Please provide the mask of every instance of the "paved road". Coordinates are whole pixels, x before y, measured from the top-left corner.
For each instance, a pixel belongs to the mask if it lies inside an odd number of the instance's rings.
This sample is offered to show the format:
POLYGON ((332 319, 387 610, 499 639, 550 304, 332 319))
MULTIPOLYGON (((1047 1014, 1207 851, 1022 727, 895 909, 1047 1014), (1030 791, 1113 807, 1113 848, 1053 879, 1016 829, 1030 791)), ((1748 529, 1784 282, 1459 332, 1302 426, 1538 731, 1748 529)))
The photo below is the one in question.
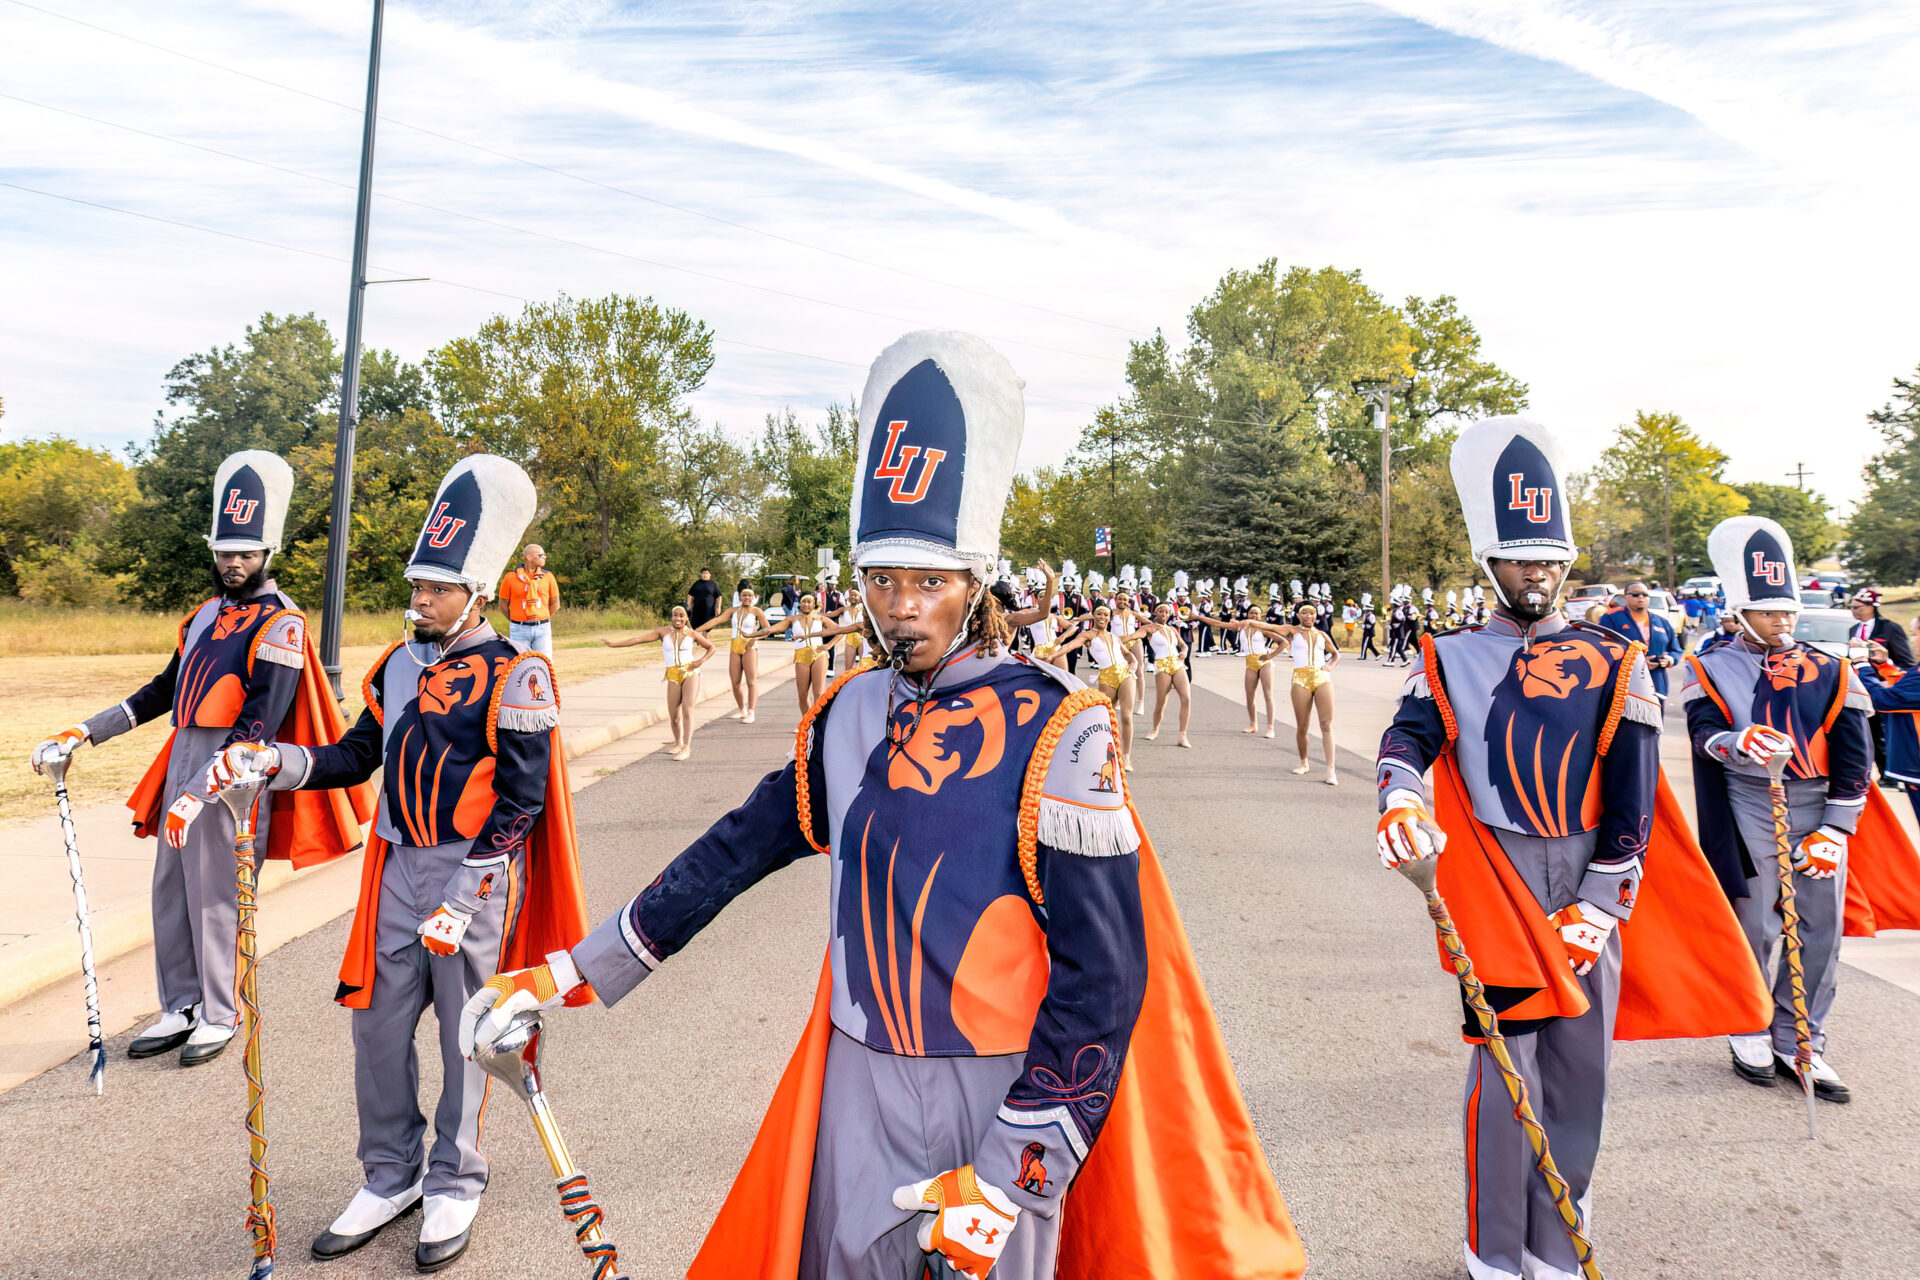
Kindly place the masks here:
MULTIPOLYGON (((1244 714, 1225 698, 1198 693, 1192 751, 1140 742, 1133 786, 1171 877, 1276 1175, 1297 1217, 1317 1275, 1345 1280, 1439 1280, 1459 1276, 1457 1005, 1413 890, 1373 862, 1366 765, 1343 760, 1350 784, 1338 790, 1287 774, 1287 752, 1240 732, 1244 714)), ((1844 974, 1833 1058, 1860 1098, 1851 1108, 1822 1106, 1822 1140, 1807 1142, 1795 1097, 1738 1083, 1718 1042, 1622 1045, 1595 1213, 1602 1260, 1614 1278, 1827 1275, 1904 1280, 1920 1272, 1920 1216, 1916 1216, 1920 998, 1851 969, 1844 974)), ((789 869, 747 895, 620 1008, 564 1014, 551 1041, 548 1090, 579 1159, 592 1175, 630 1275, 680 1275, 724 1193, 806 1012, 824 944, 826 865, 818 859, 789 869)), ((245 1273, 243 1087, 237 1053, 202 1071, 118 1059, 106 1098, 84 1095, 77 1061, 0 1096, 0 1273, 10 1278, 238 1276, 245 1273)), ((411 1275, 411 1238, 404 1227, 350 1259, 321 1266, 304 1249, 357 1187, 345 1012, 328 1002, 346 925, 343 919, 275 953, 264 976, 274 1180, 288 1274, 352 1278, 411 1275)), ((613 908, 785 755, 793 718, 790 699, 770 698, 753 727, 723 720, 701 731, 694 763, 649 757, 577 798, 595 917, 613 908)), ((551 1280, 583 1274, 525 1119, 496 1100, 487 1133, 495 1173, 469 1257, 450 1275, 551 1280)), ((432 1076, 431 1024, 421 1054, 432 1076)))

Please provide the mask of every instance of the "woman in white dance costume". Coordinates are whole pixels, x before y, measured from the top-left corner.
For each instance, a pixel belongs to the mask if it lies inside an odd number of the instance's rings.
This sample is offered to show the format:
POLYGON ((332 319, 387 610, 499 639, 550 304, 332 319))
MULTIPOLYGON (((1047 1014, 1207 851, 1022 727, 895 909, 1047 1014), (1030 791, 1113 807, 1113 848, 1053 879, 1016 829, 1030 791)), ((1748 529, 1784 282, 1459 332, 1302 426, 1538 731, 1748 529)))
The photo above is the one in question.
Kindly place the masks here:
POLYGON ((1291 771, 1296 774, 1309 773, 1309 731, 1311 719, 1318 718, 1328 785, 1338 785, 1333 736, 1333 688, 1330 669, 1340 660, 1339 650, 1317 625, 1318 612, 1315 606, 1307 603, 1297 610, 1297 625, 1274 626, 1254 621, 1243 624, 1247 629, 1262 631, 1288 641, 1292 665, 1291 700, 1296 729, 1296 744, 1300 763, 1291 771))
POLYGON ((756 605, 756 592, 750 587, 743 587, 739 593, 739 603, 717 615, 698 629, 703 632, 724 626, 733 628, 729 657, 729 677, 737 709, 727 717, 754 723, 757 701, 758 640, 767 632, 770 625, 765 613, 756 605))
POLYGON ((793 646, 794 680, 800 710, 803 715, 824 691, 826 683, 826 651, 833 638, 858 629, 858 625, 829 625, 813 593, 805 593, 797 601, 796 611, 768 632, 768 639, 784 634, 791 638, 793 646))
POLYGON ((1093 610, 1086 628, 1060 648, 1063 655, 1084 646, 1096 673, 1097 689, 1113 703, 1117 723, 1119 746, 1124 770, 1132 770, 1130 754, 1133 737, 1134 690, 1138 681, 1126 652, 1126 645, 1112 630, 1112 610, 1105 604, 1093 610))
POLYGON ((1245 668, 1244 693, 1249 722, 1243 732, 1251 734, 1259 732, 1256 695, 1265 705, 1267 726, 1263 736, 1270 739, 1276 736, 1272 663, 1277 653, 1265 632, 1269 625, 1250 619, 1203 617, 1202 621, 1219 630, 1239 632, 1245 668))
POLYGON ((602 641, 609 647, 628 647, 658 641, 662 644, 668 720, 673 736, 670 758, 683 762, 691 756, 691 710, 698 700, 698 670, 712 655, 715 648, 709 639, 691 626, 686 608, 677 604, 671 611, 669 623, 626 639, 602 641))
POLYGON ((1177 694, 1179 701, 1179 747, 1190 747, 1188 732, 1191 710, 1190 684, 1185 665, 1188 645, 1174 621, 1174 608, 1166 602, 1155 606, 1152 619, 1139 633, 1144 657, 1144 667, 1152 672, 1156 690, 1151 729, 1145 740, 1155 741, 1160 731, 1170 693, 1177 694))

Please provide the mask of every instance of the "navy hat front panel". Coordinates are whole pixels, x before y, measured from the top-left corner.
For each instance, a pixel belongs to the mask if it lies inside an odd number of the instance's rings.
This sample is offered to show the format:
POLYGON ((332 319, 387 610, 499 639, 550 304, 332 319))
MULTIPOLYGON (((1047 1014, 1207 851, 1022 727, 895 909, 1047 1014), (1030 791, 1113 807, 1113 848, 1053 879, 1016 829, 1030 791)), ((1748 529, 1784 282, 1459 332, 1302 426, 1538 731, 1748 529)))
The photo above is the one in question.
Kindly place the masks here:
POLYGON ((879 539, 904 536, 946 546, 955 546, 966 459, 966 425, 962 406, 946 374, 930 359, 917 364, 894 384, 881 405, 860 476, 863 489, 859 528, 853 532, 856 545, 879 539))
POLYGON ((214 541, 250 539, 263 542, 267 514, 265 485, 259 474, 250 466, 243 465, 234 471, 219 493, 215 494, 216 514, 214 541))
POLYGON ((465 471, 450 483, 437 496, 409 563, 436 566, 465 577, 466 560, 480 523, 483 501, 479 483, 473 471, 465 471))
POLYGON ((1744 548, 1741 568, 1746 584, 1748 600, 1783 598, 1796 598, 1796 584, 1792 583, 1789 561, 1784 547, 1770 531, 1762 528, 1754 531, 1749 537, 1744 548))
POLYGON ((1515 435, 1501 454, 1492 472, 1493 506, 1497 539, 1503 544, 1549 541, 1571 543, 1565 498, 1560 491, 1558 479, 1541 449, 1524 435, 1515 435))

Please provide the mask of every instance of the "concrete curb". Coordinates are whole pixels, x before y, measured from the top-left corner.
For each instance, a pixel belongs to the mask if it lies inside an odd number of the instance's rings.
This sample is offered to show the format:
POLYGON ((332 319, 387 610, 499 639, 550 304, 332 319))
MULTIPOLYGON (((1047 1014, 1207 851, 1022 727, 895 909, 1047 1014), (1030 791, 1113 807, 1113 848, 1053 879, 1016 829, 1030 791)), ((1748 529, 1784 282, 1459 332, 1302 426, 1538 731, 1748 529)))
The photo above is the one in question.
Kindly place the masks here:
MULTIPOLYGON (((81 973, 78 929, 71 916, 61 925, 27 936, 0 949, 0 1009, 13 1004, 53 984, 81 973)), ((150 903, 142 900, 123 902, 91 914, 96 973, 112 961, 152 943, 150 903)), ((666 721, 665 709, 639 712, 566 735, 563 730, 563 752, 568 763, 666 721)), ((263 910, 270 895, 339 864, 330 862, 295 872, 286 862, 268 862, 260 873, 258 891, 263 910)), ((709 682, 695 706, 731 693, 731 685, 723 679, 709 682)), ((778 668, 775 673, 761 673, 761 696, 784 681, 778 668)), ((351 895, 338 905, 340 910, 352 909, 354 899, 351 895)))

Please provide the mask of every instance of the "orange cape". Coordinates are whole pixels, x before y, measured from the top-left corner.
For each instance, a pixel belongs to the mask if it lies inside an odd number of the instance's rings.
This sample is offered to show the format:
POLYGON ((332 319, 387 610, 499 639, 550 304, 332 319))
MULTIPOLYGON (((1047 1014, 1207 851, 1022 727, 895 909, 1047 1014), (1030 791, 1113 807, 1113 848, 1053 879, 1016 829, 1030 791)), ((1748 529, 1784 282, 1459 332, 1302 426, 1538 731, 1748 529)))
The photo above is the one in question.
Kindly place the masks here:
MULTIPOLYGON (((563 746, 558 728, 550 731, 550 761, 545 801, 526 842, 527 883, 510 882, 508 892, 523 894, 518 924, 507 940, 496 968, 499 973, 541 963, 548 954, 576 946, 589 930, 563 746)), ((382 872, 390 844, 374 831, 369 836, 354 921, 340 971, 335 1000, 349 1008, 370 1008, 376 967, 377 920, 382 872)), ((571 1006, 584 1005, 594 999, 590 986, 584 984, 566 1003, 571 1006)))
MULTIPOLYGON (((362 845, 364 825, 374 812, 375 798, 371 784, 321 791, 273 792, 266 858, 290 860, 296 869, 332 860, 362 845)), ((310 633, 305 635, 305 659, 293 704, 276 737, 275 741, 308 747, 334 744, 346 732, 345 718, 324 677, 322 665, 310 633)), ((176 735, 173 730, 126 803, 135 816, 134 830, 137 837, 156 836, 161 829, 170 798, 166 793, 167 772, 176 735)))
MULTIPOLYGON (((1136 812, 1133 819, 1141 834, 1140 883, 1148 956, 1148 983, 1110 1116, 1065 1201, 1056 1275, 1063 1280, 1165 1280, 1172 1277, 1207 1277, 1211 1280, 1293 1280, 1305 1271, 1306 1257, 1250 1119, 1165 876, 1136 812)), ((781 1080, 744 1165, 688 1274, 689 1280, 791 1280, 797 1276, 829 1038, 830 973, 824 965, 811 1018, 781 1080)))
POLYGON ((1844 927, 1845 936, 1874 937, 1880 929, 1920 929, 1920 856, 1878 785, 1869 787, 1864 812, 1848 845, 1844 927))
MULTIPOLYGON (((1698 846, 1662 773, 1640 891, 1631 918, 1621 925, 1622 979, 1614 1039, 1692 1038, 1750 1032, 1769 1024, 1772 1000, 1733 911, 1698 846)), ((1475 817, 1456 761, 1449 752, 1434 765, 1435 817, 1449 839, 1438 866, 1439 887, 1477 972, 1503 1018, 1515 1020, 1579 1016, 1590 1007, 1567 961, 1559 935, 1489 828, 1475 817)))

